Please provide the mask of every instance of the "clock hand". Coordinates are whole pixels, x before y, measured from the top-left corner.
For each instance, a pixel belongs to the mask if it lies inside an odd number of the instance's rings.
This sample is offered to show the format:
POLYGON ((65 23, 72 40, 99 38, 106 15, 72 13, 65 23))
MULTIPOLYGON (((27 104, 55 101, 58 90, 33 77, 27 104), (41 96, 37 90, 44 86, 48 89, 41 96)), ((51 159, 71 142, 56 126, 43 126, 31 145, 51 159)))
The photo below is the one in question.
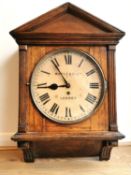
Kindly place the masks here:
POLYGON ((58 85, 54 83, 48 86, 37 86, 37 88, 48 88, 54 90, 55 90, 60 87, 64 87, 68 88, 69 87, 65 84, 66 85, 58 85))
POLYGON ((65 83, 67 88, 70 88, 70 85, 65 78, 58 67, 53 60, 51 60, 53 64, 58 71, 62 77, 65 83))

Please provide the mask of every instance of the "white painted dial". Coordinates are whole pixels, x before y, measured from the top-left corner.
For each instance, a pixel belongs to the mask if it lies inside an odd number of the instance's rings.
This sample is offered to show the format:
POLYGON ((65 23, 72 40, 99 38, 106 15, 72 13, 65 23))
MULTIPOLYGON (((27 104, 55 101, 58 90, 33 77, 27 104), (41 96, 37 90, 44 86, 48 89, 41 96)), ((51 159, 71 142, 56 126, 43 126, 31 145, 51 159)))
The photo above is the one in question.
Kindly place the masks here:
POLYGON ((100 104, 104 96, 104 88, 105 90, 104 83, 104 77, 102 71, 100 67, 93 57, 86 53, 78 50, 68 48, 66 49, 61 49, 52 52, 46 55, 39 61, 34 70, 31 79, 31 93, 34 103, 38 109, 43 115, 56 122, 65 124, 74 123, 78 122, 90 116, 96 109, 100 104))

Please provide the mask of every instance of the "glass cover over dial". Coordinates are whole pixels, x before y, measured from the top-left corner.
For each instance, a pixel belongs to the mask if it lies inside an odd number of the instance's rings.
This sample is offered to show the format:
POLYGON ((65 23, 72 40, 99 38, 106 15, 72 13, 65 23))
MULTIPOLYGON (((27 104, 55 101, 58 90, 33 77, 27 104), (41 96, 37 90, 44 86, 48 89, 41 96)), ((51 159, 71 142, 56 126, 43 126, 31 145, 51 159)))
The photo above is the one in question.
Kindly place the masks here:
POLYGON ((56 122, 65 124, 74 123, 78 122, 92 115, 100 104, 104 96, 105 84, 103 73, 99 65, 93 57, 86 53, 82 51, 69 48, 65 48, 67 49, 62 49, 56 50, 42 57, 34 69, 31 79, 31 95, 34 103, 38 109, 43 115, 56 122))

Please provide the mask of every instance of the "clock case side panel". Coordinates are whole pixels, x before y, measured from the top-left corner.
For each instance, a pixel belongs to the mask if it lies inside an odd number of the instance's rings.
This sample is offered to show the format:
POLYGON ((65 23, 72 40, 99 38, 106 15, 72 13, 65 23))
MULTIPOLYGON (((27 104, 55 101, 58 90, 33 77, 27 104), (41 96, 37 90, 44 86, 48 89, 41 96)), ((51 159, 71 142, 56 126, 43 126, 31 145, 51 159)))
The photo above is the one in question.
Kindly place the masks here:
POLYGON ((108 47, 107 45, 107 49, 108 65, 108 88, 109 96, 108 100, 109 104, 109 130, 112 131, 116 131, 117 133, 118 129, 117 122, 117 117, 116 100, 116 71, 115 58, 115 54, 116 46, 114 45, 109 45, 108 47))
POLYGON ((26 119, 27 111, 26 112, 27 103, 28 103, 26 99, 27 99, 27 94, 26 89, 25 87, 27 82, 26 79, 27 62, 27 45, 19 45, 19 114, 18 127, 18 131, 19 133, 23 133, 23 132, 25 133, 27 129, 27 117, 26 119))

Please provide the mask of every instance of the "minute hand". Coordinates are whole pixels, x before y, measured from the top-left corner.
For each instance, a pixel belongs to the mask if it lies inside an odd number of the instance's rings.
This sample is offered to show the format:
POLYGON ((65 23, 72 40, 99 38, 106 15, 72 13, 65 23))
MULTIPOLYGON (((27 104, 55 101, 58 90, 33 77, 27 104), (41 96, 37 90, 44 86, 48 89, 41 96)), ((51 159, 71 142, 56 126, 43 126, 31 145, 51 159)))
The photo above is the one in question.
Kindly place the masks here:
POLYGON ((62 77, 66 85, 66 87, 68 87, 69 89, 70 85, 65 78, 58 67, 53 60, 51 60, 53 64, 58 71, 62 77))

